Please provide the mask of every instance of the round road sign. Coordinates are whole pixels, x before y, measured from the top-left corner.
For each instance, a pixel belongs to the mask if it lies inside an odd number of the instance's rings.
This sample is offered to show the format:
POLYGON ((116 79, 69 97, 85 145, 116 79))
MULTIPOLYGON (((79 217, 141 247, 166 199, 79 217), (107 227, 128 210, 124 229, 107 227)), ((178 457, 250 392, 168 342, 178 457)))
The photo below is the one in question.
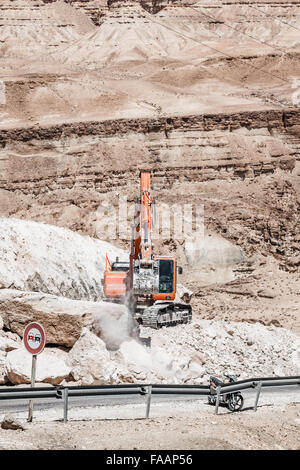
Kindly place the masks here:
POLYGON ((23 342, 25 347, 28 352, 34 355, 40 354, 43 350, 45 346, 46 342, 46 334, 44 329, 42 325, 36 322, 32 322, 26 326, 24 331, 23 338, 23 342))

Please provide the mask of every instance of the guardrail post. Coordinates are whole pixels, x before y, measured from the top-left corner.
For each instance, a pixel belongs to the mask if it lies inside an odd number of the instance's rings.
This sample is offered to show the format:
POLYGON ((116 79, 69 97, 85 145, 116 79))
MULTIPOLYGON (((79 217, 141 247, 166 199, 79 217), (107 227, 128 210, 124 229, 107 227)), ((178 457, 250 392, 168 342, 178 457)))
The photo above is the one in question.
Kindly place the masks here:
POLYGON ((68 420, 68 388, 64 388, 63 391, 64 408, 64 422, 66 423, 68 420))
POLYGON ((148 388, 147 400, 146 415, 146 419, 150 418, 149 417, 150 412, 150 408, 152 393, 152 385, 149 385, 148 388))
POLYGON ((258 384, 258 386, 256 396, 254 408, 254 411, 257 411, 257 407, 258 403, 261 390, 262 384, 261 380, 258 384))
POLYGON ((218 414, 218 409, 219 405, 220 397, 221 386, 218 386, 217 389, 216 405, 215 406, 215 414, 218 414))

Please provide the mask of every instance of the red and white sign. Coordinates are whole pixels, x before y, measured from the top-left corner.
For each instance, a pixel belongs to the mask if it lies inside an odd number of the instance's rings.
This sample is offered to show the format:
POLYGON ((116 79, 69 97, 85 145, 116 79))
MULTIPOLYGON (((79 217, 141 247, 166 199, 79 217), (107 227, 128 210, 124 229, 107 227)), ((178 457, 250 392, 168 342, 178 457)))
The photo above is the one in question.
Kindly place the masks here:
POLYGON ((30 353, 34 355, 40 354, 43 350, 45 346, 46 342, 46 334, 44 329, 42 325, 36 322, 32 322, 26 326, 23 336, 23 340, 26 350, 30 353))

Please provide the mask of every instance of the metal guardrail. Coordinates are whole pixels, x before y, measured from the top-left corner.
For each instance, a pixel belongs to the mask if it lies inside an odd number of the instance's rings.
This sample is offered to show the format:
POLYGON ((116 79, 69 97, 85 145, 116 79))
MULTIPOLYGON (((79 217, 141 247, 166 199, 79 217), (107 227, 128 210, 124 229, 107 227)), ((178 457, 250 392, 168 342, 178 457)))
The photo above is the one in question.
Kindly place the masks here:
MULTIPOLYGON (((126 395, 147 396, 146 417, 149 418, 151 399, 152 395, 188 395, 192 396, 211 395, 211 390, 209 385, 188 385, 142 384, 123 384, 121 385, 79 386, 35 387, 23 387, 21 388, 11 387, 0 390, 0 402, 3 400, 22 400, 26 399, 31 400, 43 398, 63 399, 64 403, 64 422, 68 421, 68 398, 73 397, 107 396, 126 395)), ((256 388, 257 390, 254 407, 253 407, 256 412, 260 394, 262 388, 269 387, 279 386, 300 385, 300 376, 285 377, 253 378, 235 382, 231 384, 223 383, 219 385, 213 394, 217 394, 215 409, 215 413, 218 414, 219 399, 222 394, 230 393, 241 390, 256 388)))
POLYGON ((218 414, 219 400, 221 395, 223 394, 235 392, 246 389, 257 388, 256 397, 254 407, 254 411, 258 410, 257 409, 258 402, 262 387, 270 387, 296 385, 300 385, 300 376, 291 376, 289 377, 268 378, 248 379, 244 380, 235 382, 231 384, 223 384, 218 386, 215 393, 217 395, 215 407, 215 414, 218 414))

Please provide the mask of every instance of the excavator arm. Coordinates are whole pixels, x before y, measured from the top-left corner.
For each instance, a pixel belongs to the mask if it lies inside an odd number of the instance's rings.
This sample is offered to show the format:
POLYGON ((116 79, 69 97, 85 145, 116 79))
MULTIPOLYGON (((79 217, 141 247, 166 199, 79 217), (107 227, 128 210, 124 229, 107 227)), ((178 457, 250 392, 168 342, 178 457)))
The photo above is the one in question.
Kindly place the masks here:
POLYGON ((151 207, 153 203, 153 199, 151 195, 150 182, 150 172, 143 169, 140 173, 140 179, 141 183, 140 190, 140 195, 136 202, 134 222, 132 229, 132 247, 130 257, 130 265, 129 278, 132 294, 143 296, 151 295, 158 292, 159 276, 159 264, 157 260, 153 258, 152 249, 152 212, 151 207))

